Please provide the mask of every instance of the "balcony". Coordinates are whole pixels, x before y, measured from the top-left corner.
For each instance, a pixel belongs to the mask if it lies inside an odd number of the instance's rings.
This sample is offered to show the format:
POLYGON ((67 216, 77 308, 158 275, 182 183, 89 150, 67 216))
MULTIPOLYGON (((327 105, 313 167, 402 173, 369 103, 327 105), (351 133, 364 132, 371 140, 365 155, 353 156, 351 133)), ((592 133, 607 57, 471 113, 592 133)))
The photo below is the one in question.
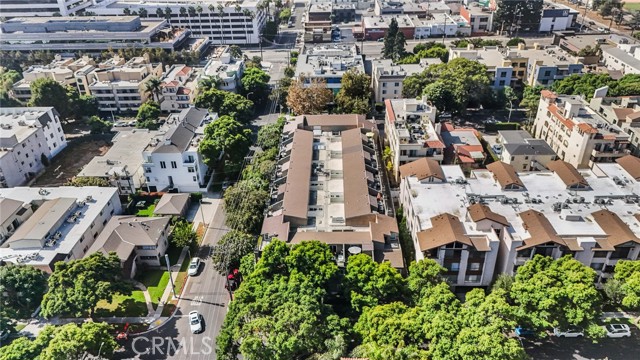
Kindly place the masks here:
POLYGON ((591 155, 593 157, 621 157, 627 155, 627 153, 625 150, 621 150, 609 149, 606 148, 600 151, 596 150, 592 150, 591 155))

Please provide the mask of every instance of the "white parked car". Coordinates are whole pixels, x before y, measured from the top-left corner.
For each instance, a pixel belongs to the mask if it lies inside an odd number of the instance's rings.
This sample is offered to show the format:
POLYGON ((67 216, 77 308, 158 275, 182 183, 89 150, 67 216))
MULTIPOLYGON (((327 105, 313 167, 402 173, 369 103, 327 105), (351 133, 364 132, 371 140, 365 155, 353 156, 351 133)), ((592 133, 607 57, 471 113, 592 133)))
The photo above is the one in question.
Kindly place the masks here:
POLYGON ((631 335, 631 331, 629 325, 623 324, 610 324, 603 327, 605 328, 607 335, 607 337, 611 338, 615 338, 630 337, 631 335))
POLYGON ((191 311, 189 314, 189 319, 191 332, 194 334, 200 333, 202 330, 202 318, 198 311, 191 311))
POLYGON ((571 327, 567 329, 554 328, 553 332, 555 336, 560 337, 583 337, 584 335, 583 328, 571 327))
POLYGON ((199 270, 201 261, 198 257, 194 257, 193 259, 192 257, 188 270, 188 274, 189 276, 193 276, 197 275, 199 270))

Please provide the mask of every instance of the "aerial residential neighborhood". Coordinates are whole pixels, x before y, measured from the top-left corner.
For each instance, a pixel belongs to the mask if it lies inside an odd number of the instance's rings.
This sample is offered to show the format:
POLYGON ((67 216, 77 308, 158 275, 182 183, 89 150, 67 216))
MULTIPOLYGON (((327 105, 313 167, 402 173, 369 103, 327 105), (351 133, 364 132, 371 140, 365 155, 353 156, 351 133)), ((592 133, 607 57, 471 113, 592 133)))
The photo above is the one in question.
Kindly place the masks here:
POLYGON ((0 0, 0 360, 139 359, 417 360, 636 359, 640 351, 640 2, 636 0, 233 0, 76 0, 72 1, 0 0))

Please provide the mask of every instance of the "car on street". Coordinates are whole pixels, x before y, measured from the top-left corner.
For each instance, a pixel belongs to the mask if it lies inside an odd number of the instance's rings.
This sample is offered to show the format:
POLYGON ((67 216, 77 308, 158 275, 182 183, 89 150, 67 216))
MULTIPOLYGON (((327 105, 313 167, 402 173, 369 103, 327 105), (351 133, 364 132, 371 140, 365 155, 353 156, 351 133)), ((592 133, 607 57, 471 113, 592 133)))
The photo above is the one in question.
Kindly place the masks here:
POLYGON ((380 42, 384 42, 384 38, 381 38, 376 41, 380 42))
POLYGON ((189 263, 188 274, 190 276, 194 276, 198 274, 201 262, 201 259, 197 257, 193 257, 195 258, 192 258, 190 264, 189 263))
POLYGON ((631 331, 629 325, 625 324, 610 324, 605 326, 604 326, 606 333, 607 337, 611 338, 615 338, 630 337, 631 335, 631 331))
POLYGON ((602 27, 598 27, 597 30, 599 32, 604 33, 606 31, 605 28, 602 27))
POLYGON ((574 338, 577 337, 584 337, 584 332, 582 328, 574 327, 569 327, 571 328, 564 329, 558 328, 554 328, 553 332, 556 337, 574 338))
POLYGON ((129 121, 125 124, 128 126, 132 127, 136 126, 137 121, 133 120, 131 121, 129 121))
POLYGON ((520 337, 533 336, 535 335, 535 332, 533 330, 525 328, 521 326, 517 326, 514 331, 516 335, 520 337))
POLYGON ((116 127, 123 127, 128 126, 127 123, 128 122, 122 121, 118 121, 116 122, 115 122, 113 126, 116 127))
POLYGON ((199 313, 198 311, 191 311, 188 316, 190 325, 190 329, 193 334, 196 334, 202 332, 203 328, 202 323, 202 317, 199 313))

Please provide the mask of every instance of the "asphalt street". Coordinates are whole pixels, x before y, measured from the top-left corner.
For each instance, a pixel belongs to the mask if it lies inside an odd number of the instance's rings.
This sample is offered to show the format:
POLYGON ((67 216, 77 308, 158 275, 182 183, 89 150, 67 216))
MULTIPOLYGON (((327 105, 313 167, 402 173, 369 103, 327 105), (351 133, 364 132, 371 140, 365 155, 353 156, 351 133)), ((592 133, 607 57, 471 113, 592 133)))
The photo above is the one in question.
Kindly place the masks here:
POLYGON ((207 214, 209 225, 198 256, 202 258, 203 264, 199 274, 188 279, 174 315, 157 329, 132 337, 124 345, 124 351, 117 353, 113 359, 172 360, 194 360, 215 359, 215 341, 225 317, 229 300, 229 295, 225 288, 225 278, 211 267, 210 260, 212 248, 228 230, 224 224, 225 218, 222 201, 219 197, 204 200, 213 208, 207 214), (204 330, 198 334, 191 333, 187 316, 189 312, 195 310, 201 313, 204 319, 204 330))

